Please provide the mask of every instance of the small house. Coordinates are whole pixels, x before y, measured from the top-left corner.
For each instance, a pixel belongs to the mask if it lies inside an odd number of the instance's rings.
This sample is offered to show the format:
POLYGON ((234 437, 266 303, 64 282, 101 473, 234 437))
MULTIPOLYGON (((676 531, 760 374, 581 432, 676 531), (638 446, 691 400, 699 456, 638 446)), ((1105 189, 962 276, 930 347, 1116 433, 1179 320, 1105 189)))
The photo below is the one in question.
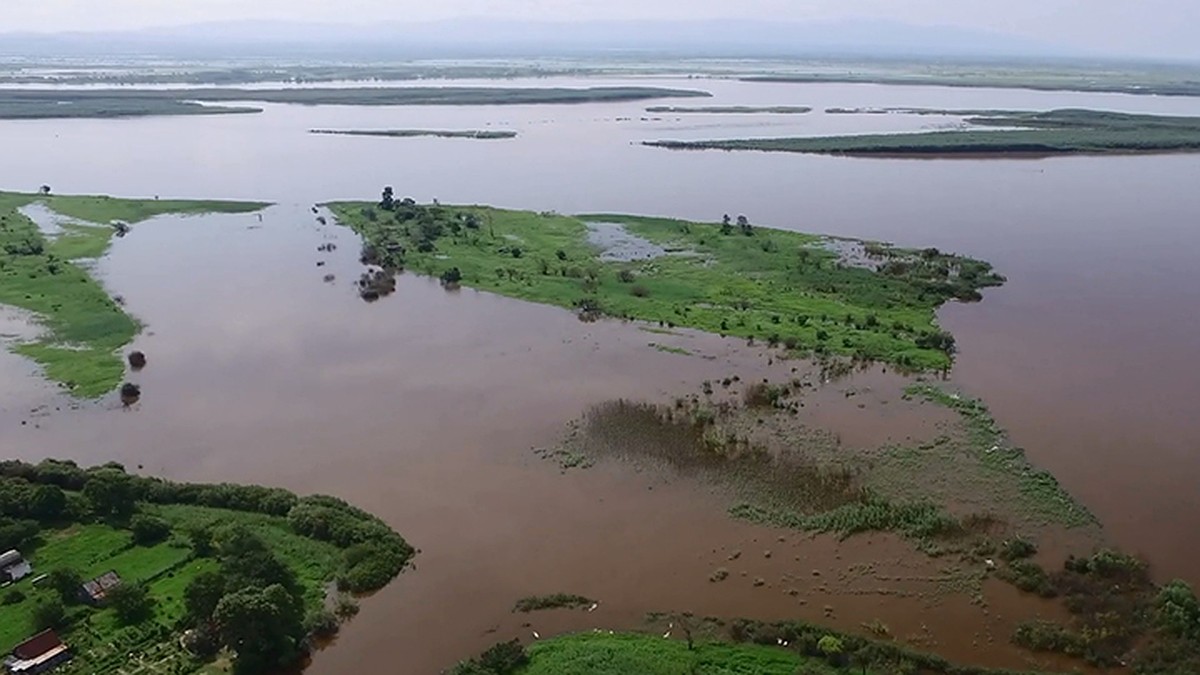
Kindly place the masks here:
POLYGON ((46 630, 16 646, 8 657, 3 660, 4 665, 10 675, 34 675, 47 672, 69 660, 72 656, 69 648, 53 630, 46 630))
POLYGON ((122 584, 122 580, 115 571, 110 571, 92 580, 85 582, 80 589, 80 596, 83 601, 89 604, 96 605, 104 604, 110 592, 122 584))
POLYGON ((15 582, 27 576, 32 573, 32 567, 30 563, 24 559, 21 553, 16 550, 10 550, 0 555, 0 584, 15 582))

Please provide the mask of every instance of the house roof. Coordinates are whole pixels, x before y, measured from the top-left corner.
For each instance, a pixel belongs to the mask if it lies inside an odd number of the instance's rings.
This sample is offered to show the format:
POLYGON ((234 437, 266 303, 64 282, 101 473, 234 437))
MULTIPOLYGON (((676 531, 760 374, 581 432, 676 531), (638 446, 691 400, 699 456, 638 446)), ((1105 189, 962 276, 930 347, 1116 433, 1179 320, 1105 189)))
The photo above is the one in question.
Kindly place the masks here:
POLYGON ((121 580, 118 574, 114 571, 110 571, 94 579, 84 583, 82 586, 85 592, 94 599, 99 600, 105 597, 109 591, 121 584, 121 580))
POLYGON ((51 629, 38 634, 17 646, 13 651, 13 655, 22 660, 35 660, 49 652, 62 647, 63 643, 55 631, 51 629))

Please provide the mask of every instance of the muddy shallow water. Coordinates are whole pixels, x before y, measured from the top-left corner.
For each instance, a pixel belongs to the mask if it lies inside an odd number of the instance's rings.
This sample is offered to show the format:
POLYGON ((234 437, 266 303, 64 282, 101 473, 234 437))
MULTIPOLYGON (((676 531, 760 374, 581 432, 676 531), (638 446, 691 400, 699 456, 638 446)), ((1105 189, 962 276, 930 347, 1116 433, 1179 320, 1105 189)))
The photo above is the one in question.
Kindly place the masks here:
MULTIPOLYGON (((566 211, 624 211, 701 218, 744 212, 757 223, 951 249, 992 261, 1011 281, 976 305, 950 305, 941 314, 962 350, 952 379, 986 401, 1016 442, 1099 515, 1114 542, 1150 557, 1161 575, 1196 575, 1200 430, 1191 411, 1200 390, 1200 363, 1191 358, 1200 329, 1200 284, 1191 257, 1200 246, 1200 195, 1192 187, 1200 156, 1077 158, 1042 161, 893 161, 728 153, 674 153, 630 145, 641 138, 792 133, 930 123, 926 118, 801 115, 795 120, 640 119, 640 104, 418 110, 270 106, 262 117, 0 123, 0 142, 25 160, 0 166, 0 186, 20 189, 31 175, 61 191, 278 199, 261 224, 251 215, 171 219, 137 225, 97 267, 106 284, 147 326, 133 347, 147 352, 142 401, 127 411, 113 398, 75 410, 20 359, 0 354, 0 444, 6 456, 109 461, 183 480, 258 482, 343 496, 387 519, 420 549, 415 568, 368 602, 332 648, 317 655, 311 673, 382 672, 401 660, 414 673, 432 672, 501 638, 599 626, 636 626, 646 611, 820 619, 827 604, 844 629, 880 618, 896 633, 970 662, 1020 666, 1004 621, 1043 608, 1000 585, 987 586, 988 614, 963 595, 946 598, 925 592, 941 565, 911 560, 907 545, 887 537, 856 538, 842 544, 730 521, 725 497, 702 487, 609 463, 565 474, 530 450, 555 442, 566 421, 613 397, 664 398, 696 391, 702 380, 789 373, 743 343, 704 335, 661 336, 618 322, 581 323, 567 312, 470 291, 447 292, 435 281, 404 274, 394 295, 370 305, 359 300, 352 285, 361 270, 352 233, 314 222, 311 202, 338 197, 370 198, 386 182, 403 195, 566 211), (523 136, 502 146, 468 141, 309 137, 309 127, 434 126, 519 126, 523 136), (507 611, 521 595, 577 592, 601 600, 598 610, 515 617, 507 611), (887 568, 833 581, 863 557, 887 568), (685 347, 697 357, 659 352, 651 342, 685 347), (732 573, 721 585, 707 579, 721 565, 732 573)), ((985 107, 1094 106, 1198 114, 1200 102, 1186 99, 854 86, 717 84, 717 103, 985 107)), ((808 413, 851 443, 873 444, 928 432, 893 405, 836 405, 837 392, 808 413)), ((895 378, 872 371, 849 384, 887 393, 895 378)))

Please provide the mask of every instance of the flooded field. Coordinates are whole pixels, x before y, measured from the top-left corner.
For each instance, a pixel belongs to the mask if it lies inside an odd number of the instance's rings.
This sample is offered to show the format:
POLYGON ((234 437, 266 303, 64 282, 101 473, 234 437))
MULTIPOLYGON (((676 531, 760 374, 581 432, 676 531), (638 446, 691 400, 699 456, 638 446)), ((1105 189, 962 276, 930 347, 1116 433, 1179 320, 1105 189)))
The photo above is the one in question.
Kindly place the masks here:
MULTIPOLYGON (((365 304, 353 286, 361 271, 357 236, 313 216, 313 203, 336 198, 371 198, 387 183, 400 195, 541 210, 648 213, 710 220, 744 212, 757 224, 943 248, 989 260, 1010 280, 979 304, 947 306, 941 317, 962 350, 950 380, 987 403, 1014 440, 1098 516, 1112 542, 1151 559, 1160 578, 1196 576, 1200 431, 1190 408, 1200 391, 1200 366, 1190 357, 1200 326, 1200 293, 1191 253, 1200 245, 1200 196, 1191 187, 1200 157, 1076 158, 1039 161, 899 161, 658 151, 633 144, 648 139, 904 130, 951 122, 898 116, 798 115, 783 119, 645 114, 638 103, 557 107, 388 109, 270 106, 264 115, 233 118, 0 123, 0 143, 24 160, 0 165, 0 187, 31 190, 46 182, 58 192, 269 199, 280 202, 263 214, 160 219, 140 224, 96 265, 97 275, 146 326, 133 347, 148 354, 140 402, 126 410, 115 397, 81 405, 60 395, 21 359, 0 353, 0 444, 6 457, 109 461, 176 479, 262 483, 341 496, 384 518, 421 550, 416 567, 369 601, 333 647, 317 654, 310 673, 371 672, 402 659, 413 672, 433 672, 500 639, 596 627, 638 627, 648 611, 823 620, 851 631, 879 619, 898 637, 970 663, 1021 667, 1028 656, 1007 642, 1014 620, 1059 611, 995 581, 985 584, 983 608, 966 593, 944 593, 953 575, 894 536, 855 537, 844 542, 732 520, 727 495, 700 482, 612 461, 569 471, 533 452, 558 442, 567 424, 597 404, 619 398, 665 402, 727 377, 787 379, 806 364, 778 361, 741 341, 679 331, 667 336, 615 321, 582 324, 569 312, 465 290, 446 291, 434 280, 403 274, 393 295, 365 304), (514 128, 521 136, 503 144, 307 135, 307 128, 514 128), (576 592, 601 601, 596 611, 513 615, 511 605, 523 595, 576 592), (690 356, 657 349, 651 343, 686 349, 690 356), (708 579, 720 567, 730 576, 718 584, 708 579)), ((1033 108, 1069 106, 1200 115, 1196 99, 848 85, 794 85, 658 80, 655 84, 711 89, 720 104, 1033 108)), ((874 368, 811 394, 803 418, 856 447, 927 438, 945 413, 901 401, 902 378, 874 368)), ((22 334, 20 316, 0 314, 0 336, 22 334)), ((1043 546, 1047 560, 1087 541, 1043 546)))

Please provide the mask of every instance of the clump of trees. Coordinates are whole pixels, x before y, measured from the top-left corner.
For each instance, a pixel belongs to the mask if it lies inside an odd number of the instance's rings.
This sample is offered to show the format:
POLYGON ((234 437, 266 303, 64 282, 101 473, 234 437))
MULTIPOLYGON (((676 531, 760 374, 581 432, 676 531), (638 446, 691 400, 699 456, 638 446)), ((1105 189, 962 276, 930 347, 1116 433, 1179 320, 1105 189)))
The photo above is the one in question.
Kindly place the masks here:
MULTIPOLYGON (((169 522, 140 510, 144 504, 184 504, 284 516, 296 534, 336 544, 342 551, 342 564, 336 580, 341 589, 363 593, 383 587, 401 572, 416 551, 383 521, 337 498, 318 496, 300 498, 284 489, 226 484, 185 484, 129 474, 117 463, 85 469, 70 461, 46 460, 36 465, 8 459, 0 463, 0 549, 17 548, 33 542, 45 528, 98 519, 128 530, 135 545, 152 545, 173 536, 169 522)), ((193 628, 187 643, 196 650, 228 648, 236 654, 237 673, 263 673, 292 663, 307 649, 307 635, 330 631, 330 617, 321 609, 306 614, 304 590, 289 567, 277 558, 264 542, 242 525, 214 530, 201 528, 187 532, 194 556, 217 558, 221 571, 199 575, 185 591, 186 625, 193 628)), ((82 579, 76 570, 58 569, 49 572, 48 584, 57 594, 34 609, 34 628, 61 627, 68 616, 65 606, 79 602, 82 579)), ((146 586, 127 582, 109 593, 107 600, 121 622, 133 625, 152 617, 155 603, 146 586)))
POLYGON ((519 640, 497 643, 478 657, 460 663, 449 671, 449 675, 512 675, 529 662, 529 658, 519 640))

